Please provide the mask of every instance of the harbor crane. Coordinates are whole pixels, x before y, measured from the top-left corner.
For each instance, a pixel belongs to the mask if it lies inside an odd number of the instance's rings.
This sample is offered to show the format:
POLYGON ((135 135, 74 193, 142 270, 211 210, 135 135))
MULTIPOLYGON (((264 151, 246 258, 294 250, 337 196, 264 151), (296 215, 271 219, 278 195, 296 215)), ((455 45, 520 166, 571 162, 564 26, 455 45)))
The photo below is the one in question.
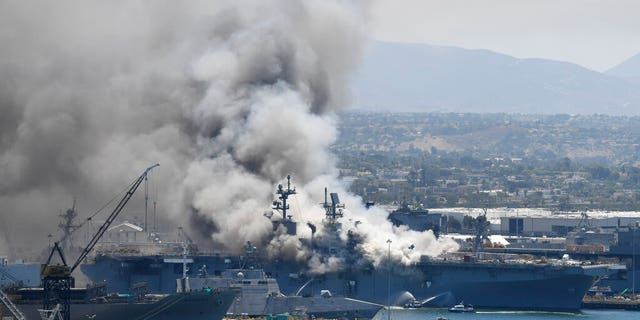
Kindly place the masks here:
POLYGON ((41 278, 43 289, 43 309, 48 310, 57 309, 63 320, 70 320, 70 294, 75 281, 71 274, 84 260, 93 249, 97 243, 120 213, 131 198, 140 185, 146 178, 149 172, 160 164, 156 164, 147 168, 130 186, 128 190, 106 220, 94 235, 72 266, 68 266, 59 242, 55 242, 46 262, 41 267, 41 278), (52 256, 57 253, 63 265, 51 265, 52 256))

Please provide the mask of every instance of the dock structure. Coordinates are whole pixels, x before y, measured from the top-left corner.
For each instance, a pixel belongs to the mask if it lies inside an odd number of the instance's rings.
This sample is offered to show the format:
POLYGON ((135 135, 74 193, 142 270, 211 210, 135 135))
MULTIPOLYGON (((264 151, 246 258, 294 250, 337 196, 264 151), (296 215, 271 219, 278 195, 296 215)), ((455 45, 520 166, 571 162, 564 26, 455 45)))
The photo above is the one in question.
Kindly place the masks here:
POLYGON ((633 310, 640 311, 640 300, 638 297, 626 298, 618 296, 614 297, 597 296, 591 297, 587 296, 583 299, 582 308, 587 309, 616 309, 633 310))

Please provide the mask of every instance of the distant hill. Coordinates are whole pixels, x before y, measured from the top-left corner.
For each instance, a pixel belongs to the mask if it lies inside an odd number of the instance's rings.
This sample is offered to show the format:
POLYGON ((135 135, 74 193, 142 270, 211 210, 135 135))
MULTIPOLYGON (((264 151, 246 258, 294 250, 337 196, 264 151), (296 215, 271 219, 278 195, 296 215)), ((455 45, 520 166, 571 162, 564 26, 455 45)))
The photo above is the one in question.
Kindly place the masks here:
POLYGON ((640 84, 640 53, 635 55, 616 66, 607 71, 606 70, 606 74, 617 77, 626 79, 636 84, 640 84))
POLYGON ((539 59, 520 59, 486 50, 475 50, 418 44, 375 42, 367 53, 354 82, 354 107, 358 109, 384 111, 492 112, 554 114, 558 113, 577 114, 594 114, 635 115, 640 114, 640 89, 622 77, 596 72, 571 63, 539 59))

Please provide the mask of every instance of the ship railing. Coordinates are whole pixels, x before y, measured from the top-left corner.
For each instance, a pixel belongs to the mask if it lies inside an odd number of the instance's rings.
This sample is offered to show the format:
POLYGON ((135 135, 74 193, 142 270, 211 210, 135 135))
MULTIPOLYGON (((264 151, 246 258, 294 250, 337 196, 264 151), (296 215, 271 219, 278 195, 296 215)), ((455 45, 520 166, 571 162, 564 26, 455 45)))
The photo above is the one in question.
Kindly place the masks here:
MULTIPOLYGON (((14 276, 7 270, 5 270, 5 268, 0 266, 0 276, 2 276, 0 279, 1 280, 5 280, 5 279, 9 280, 9 283, 16 284, 20 284, 20 280, 18 279, 14 276)), ((2 284, 0 281, 0 289, 2 284)))
POLYGON ((110 242, 103 242, 100 247, 96 249, 96 254, 107 254, 130 255, 137 255, 146 254, 150 255, 161 254, 170 254, 174 255, 181 254, 183 250, 181 244, 177 243, 132 243, 110 242))
POLYGON ((64 320, 64 319, 61 312, 60 313, 61 305, 57 304, 54 309, 49 310, 43 309, 37 309, 40 314, 41 320, 64 320))
POLYGON ((561 267, 566 266, 583 266, 591 263, 588 261, 582 261, 571 259, 550 259, 542 257, 536 257, 530 254, 491 253, 483 252, 478 255, 468 252, 457 252, 453 253, 448 253, 442 256, 425 258, 421 259, 421 262, 426 263, 457 263, 472 262, 478 264, 487 264, 496 265, 500 264, 507 265, 548 265, 561 267))

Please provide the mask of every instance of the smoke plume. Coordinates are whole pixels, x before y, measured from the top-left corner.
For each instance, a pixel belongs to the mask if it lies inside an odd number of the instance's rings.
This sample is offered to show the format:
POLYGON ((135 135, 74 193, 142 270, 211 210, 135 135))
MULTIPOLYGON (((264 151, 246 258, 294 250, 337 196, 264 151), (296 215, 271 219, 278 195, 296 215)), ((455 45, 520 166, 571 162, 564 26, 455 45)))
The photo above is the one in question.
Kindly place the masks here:
MULTIPOLYGON (((74 196, 78 199, 78 210, 84 218, 156 161, 162 165, 150 175, 160 215, 213 242, 219 250, 240 251, 246 240, 269 244, 269 250, 298 259, 318 260, 295 239, 282 233, 271 240, 272 223, 261 215, 270 206, 276 184, 289 173, 308 194, 301 192, 300 218, 321 225, 322 213, 317 205, 325 184, 342 193, 353 214, 344 230, 355 229, 368 236, 362 250, 372 257, 379 257, 391 239, 400 260, 415 260, 414 253, 404 252, 409 240, 401 240, 400 234, 412 237, 411 242, 421 242, 424 251, 437 252, 443 248, 430 234, 418 234, 392 227, 383 212, 363 209, 360 199, 348 195, 337 180, 333 157, 326 151, 336 138, 334 111, 345 105, 349 76, 364 49, 366 9, 359 2, 317 0, 229 1, 69 1, 0 1, 0 160, 0 222, 5 254, 46 247, 48 233, 55 233, 62 209, 69 207, 74 196)), ((139 193, 130 203, 122 216, 140 217, 143 209, 139 193)))
MULTIPOLYGON (((437 240, 431 230, 423 232, 410 230, 405 226, 396 227, 387 220, 388 212, 378 207, 365 208, 362 199, 348 192, 345 187, 335 175, 327 174, 318 176, 299 189, 294 204, 293 215, 297 220, 310 222, 318 227, 315 238, 326 242, 317 246, 330 247, 348 247, 349 232, 357 233, 362 239, 355 250, 361 253, 365 259, 377 265, 390 257, 393 260, 406 264, 418 262, 423 255, 435 256, 445 252, 457 250, 458 246, 453 240, 441 238, 437 240), (340 226, 337 231, 325 224, 326 220, 325 213, 318 204, 323 201, 323 189, 326 185, 331 192, 337 192, 342 203, 346 205, 344 217, 339 220, 340 226), (331 233, 336 233, 333 238, 331 233)), ((310 250, 304 250, 304 255, 300 253, 290 258, 307 259, 311 272, 322 273, 344 267, 345 261, 337 259, 340 255, 331 256, 310 250)), ((282 248, 287 241, 292 246, 304 247, 297 238, 311 238, 310 231, 305 235, 299 228, 296 236, 281 235, 270 243, 277 242, 276 248, 282 248)), ((274 256, 280 255, 281 251, 276 250, 270 254, 274 256)))

